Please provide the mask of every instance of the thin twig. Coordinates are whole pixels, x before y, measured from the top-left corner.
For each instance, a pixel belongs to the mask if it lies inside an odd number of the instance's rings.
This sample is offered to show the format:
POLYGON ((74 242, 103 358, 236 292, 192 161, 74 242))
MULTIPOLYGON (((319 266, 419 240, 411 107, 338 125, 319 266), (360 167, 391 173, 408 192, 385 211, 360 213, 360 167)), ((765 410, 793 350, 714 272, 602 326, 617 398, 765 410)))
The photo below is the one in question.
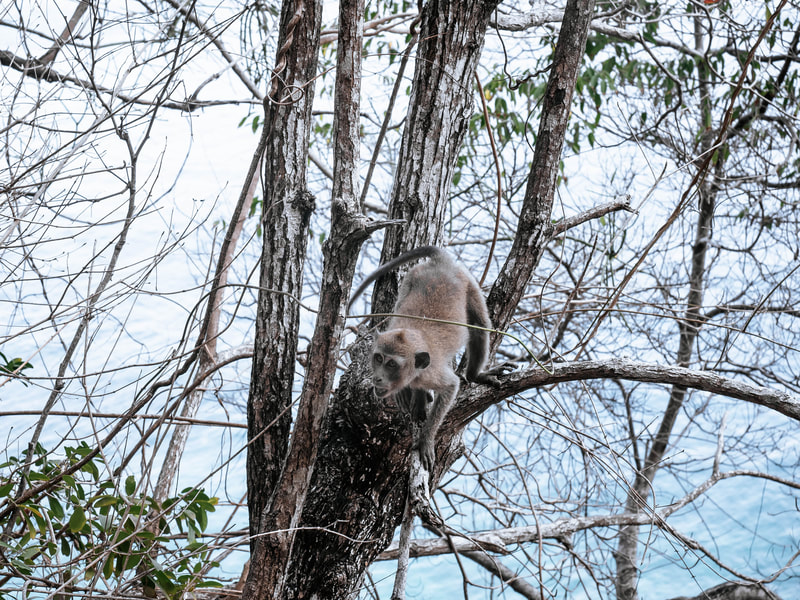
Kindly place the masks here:
POLYGON ((497 202, 495 220, 493 235, 485 267, 481 277, 479 281, 479 285, 483 285, 488 274, 496 245, 498 237, 502 203, 502 173, 498 154, 491 125, 489 121, 489 115, 483 87, 476 70, 475 76, 483 111, 485 125, 489 139, 495 165, 497 182, 496 191, 497 202))

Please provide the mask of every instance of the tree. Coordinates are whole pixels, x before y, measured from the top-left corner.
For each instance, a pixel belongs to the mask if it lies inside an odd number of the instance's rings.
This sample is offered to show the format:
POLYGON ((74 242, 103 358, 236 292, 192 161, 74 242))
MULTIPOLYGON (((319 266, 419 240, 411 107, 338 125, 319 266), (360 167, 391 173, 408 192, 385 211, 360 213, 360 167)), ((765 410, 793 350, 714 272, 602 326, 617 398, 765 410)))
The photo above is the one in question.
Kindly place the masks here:
MULTIPOLYGON (((413 459, 411 426, 393 404, 374 400, 368 385, 369 328, 346 328, 345 308, 361 248, 385 260, 423 242, 449 245, 486 280, 497 353, 519 364, 498 390, 466 385, 439 435, 432 507, 415 505, 432 538, 411 544, 414 554, 456 553, 526 598, 566 595, 631 598, 648 582, 647 550, 673 546, 688 577, 676 586, 650 588, 660 597, 697 596, 696 576, 711 595, 768 597, 766 584, 791 582, 797 536, 771 541, 769 564, 740 564, 745 552, 686 521, 693 514, 713 533, 726 518, 714 490, 744 478, 764 480, 764 493, 790 507, 797 495, 796 451, 788 443, 800 411, 793 357, 796 236, 795 118, 796 6, 770 3, 767 18, 725 5, 691 4, 689 14, 671 5, 575 2, 528 14, 490 2, 431 1, 421 8, 341 2, 335 32, 322 29, 323 5, 309 0, 223 9, 164 1, 135 15, 84 2, 60 19, 15 25, 24 52, 3 51, 9 225, 2 230, 4 264, 20 278, 3 280, 3 298, 15 311, 2 343, 6 390, 29 390, 43 408, 32 426, 9 441, 0 482, 4 585, 54 595, 72 591, 179 595, 219 581, 214 565, 243 544, 250 549, 249 572, 241 580, 245 597, 348 597, 373 590, 366 573, 376 560, 397 556, 391 541, 403 516, 410 475, 427 479, 413 459), (260 135, 235 201, 199 215, 142 259, 126 253, 171 193, 160 178, 189 179, 152 151, 168 111, 210 112, 229 103, 248 103, 253 111, 243 121, 260 135), (220 461, 226 486, 246 478, 249 535, 209 534, 209 514, 237 515, 238 497, 215 499, 199 480, 183 488, 178 472, 191 464, 189 431, 211 388, 227 409, 247 414, 247 439, 232 441, 220 461), (139 359, 127 360, 99 340, 134 338, 136 321, 158 316, 135 305, 179 292, 187 304, 184 321, 159 355, 142 343, 139 359), (146 281, 189 240, 198 240, 208 270, 197 269, 198 292, 156 289, 146 281), (45 270, 64 228, 93 250, 62 274, 45 270), (647 181, 615 159, 618 145, 652 163, 659 154, 684 167, 647 181), (76 437, 48 435, 58 407, 75 416, 76 437), (103 395, 125 395, 125 409, 98 415, 103 395), (192 231, 208 214, 221 215, 217 232, 192 231), (574 167, 600 154, 608 169, 574 167), (238 24, 243 57, 229 51, 238 24), (404 101, 405 69, 413 58, 414 72, 404 101), (386 84, 386 102, 375 102, 375 83, 386 84), (713 577, 691 561, 714 564, 721 574, 713 577), (483 107, 473 106, 476 73, 483 107)), ((402 272, 377 283, 369 313, 389 313, 402 272)), ((465 592, 476 576, 462 564, 465 592)))

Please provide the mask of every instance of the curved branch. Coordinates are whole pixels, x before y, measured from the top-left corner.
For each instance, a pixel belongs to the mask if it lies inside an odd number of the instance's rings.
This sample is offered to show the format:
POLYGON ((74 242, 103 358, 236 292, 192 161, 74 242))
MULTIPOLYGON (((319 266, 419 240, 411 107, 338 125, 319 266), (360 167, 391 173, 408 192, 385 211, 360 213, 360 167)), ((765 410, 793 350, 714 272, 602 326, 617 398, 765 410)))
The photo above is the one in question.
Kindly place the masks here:
POLYGON ((462 426, 490 406, 508 397, 533 388, 565 382, 595 379, 622 379, 650 383, 666 384, 691 388, 756 404, 785 415, 800 422, 800 398, 786 392, 750 384, 708 371, 700 371, 682 367, 653 364, 617 358, 606 360, 559 363, 553 365, 551 373, 539 368, 512 374, 502 379, 502 387, 487 393, 488 387, 476 388, 452 409, 448 416, 449 423, 462 426))

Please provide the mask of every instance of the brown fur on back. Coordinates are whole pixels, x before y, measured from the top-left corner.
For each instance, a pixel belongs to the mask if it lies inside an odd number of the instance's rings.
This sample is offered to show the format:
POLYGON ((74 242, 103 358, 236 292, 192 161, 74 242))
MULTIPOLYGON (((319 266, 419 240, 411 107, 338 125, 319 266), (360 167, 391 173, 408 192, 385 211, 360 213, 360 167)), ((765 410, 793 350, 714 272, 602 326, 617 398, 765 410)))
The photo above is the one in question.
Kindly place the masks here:
POLYGON ((399 398, 407 396, 410 390, 416 406, 424 411, 429 391, 434 393, 435 399, 416 444, 425 467, 430 469, 435 459, 434 441, 436 433, 458 392, 460 381, 453 368, 455 356, 466 346, 467 380, 498 385, 494 374, 482 371, 488 354, 488 330, 491 326, 484 298, 478 284, 466 268, 456 263, 446 251, 430 246, 424 246, 412 250, 383 265, 365 279, 353 295, 348 308, 369 283, 403 264, 427 256, 428 261, 412 268, 403 280, 394 309, 386 330, 377 336, 372 353, 373 386, 375 394, 381 398, 392 396, 399 398))

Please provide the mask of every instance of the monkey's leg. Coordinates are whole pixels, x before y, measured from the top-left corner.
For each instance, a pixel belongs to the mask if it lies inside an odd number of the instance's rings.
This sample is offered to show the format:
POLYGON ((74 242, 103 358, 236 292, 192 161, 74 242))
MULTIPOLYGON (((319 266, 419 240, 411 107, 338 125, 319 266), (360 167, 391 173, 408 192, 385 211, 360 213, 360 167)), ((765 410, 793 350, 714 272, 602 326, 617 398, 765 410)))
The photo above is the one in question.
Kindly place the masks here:
POLYGON ((436 391, 433 406, 424 423, 419 437, 414 446, 419 449, 421 461, 426 470, 430 472, 435 462, 435 437, 458 392, 459 386, 459 378, 452 372, 450 381, 444 384, 440 390, 436 391))

